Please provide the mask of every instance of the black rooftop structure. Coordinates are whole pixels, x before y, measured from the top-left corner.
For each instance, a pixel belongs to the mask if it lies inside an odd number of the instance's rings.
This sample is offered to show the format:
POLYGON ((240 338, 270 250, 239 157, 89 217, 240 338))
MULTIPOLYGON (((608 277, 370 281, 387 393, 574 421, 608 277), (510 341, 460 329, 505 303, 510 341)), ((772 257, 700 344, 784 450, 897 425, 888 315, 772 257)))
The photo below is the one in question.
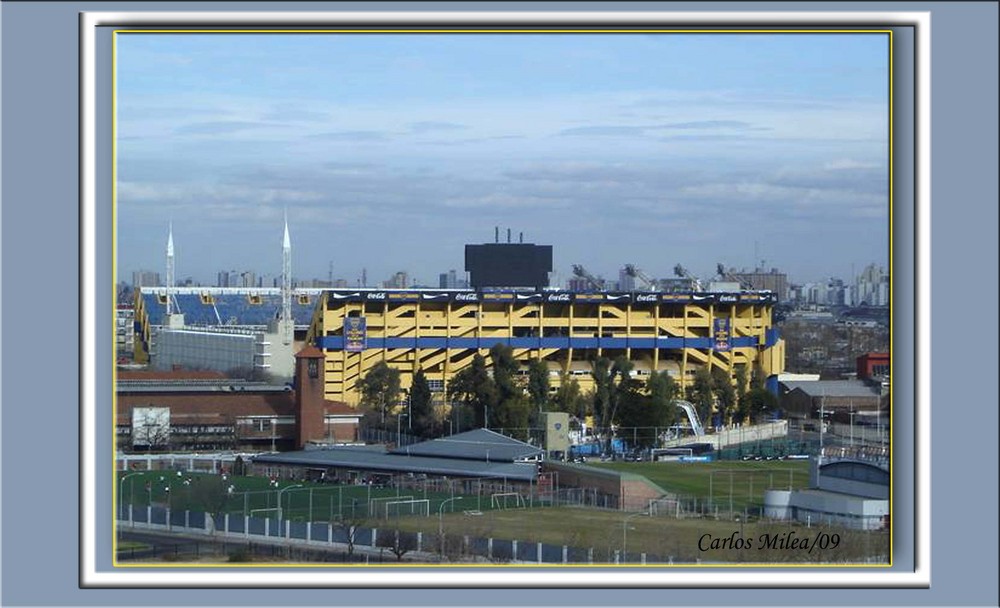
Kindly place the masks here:
POLYGON ((538 468, 537 462, 541 457, 544 450, 486 429, 479 429, 388 451, 370 446, 342 446, 254 456, 253 463, 320 468, 345 468, 383 473, 408 473, 471 478, 503 478, 511 480, 530 481, 537 479, 538 468))
POLYGON ((528 444, 487 429, 478 429, 395 449, 389 453, 407 455, 498 462, 538 461, 541 457, 544 450, 528 444))

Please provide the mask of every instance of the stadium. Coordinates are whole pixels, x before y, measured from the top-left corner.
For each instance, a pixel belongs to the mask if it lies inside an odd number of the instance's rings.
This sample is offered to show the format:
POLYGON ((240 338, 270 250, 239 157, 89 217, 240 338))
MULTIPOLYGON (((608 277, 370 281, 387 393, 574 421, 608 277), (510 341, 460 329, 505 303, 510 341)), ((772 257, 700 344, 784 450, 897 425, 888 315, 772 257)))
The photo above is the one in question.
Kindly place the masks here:
POLYGON ((690 384, 698 370, 705 367, 724 369, 733 377, 738 366, 759 367, 769 379, 783 370, 783 343, 772 323, 772 295, 764 293, 676 293, 630 292, 574 293, 566 291, 406 290, 329 290, 320 295, 305 340, 325 352, 326 398, 356 405, 360 399, 359 382, 372 367, 382 361, 401 372, 402 387, 408 387, 416 370, 424 370, 433 391, 446 392, 450 380, 471 362, 476 353, 485 355, 495 343, 509 345, 520 363, 539 358, 548 364, 553 387, 564 377, 575 378, 586 392, 592 385, 592 361, 599 357, 626 357, 635 364, 634 374, 641 377, 653 371, 666 372, 684 387, 690 384))
POLYGON ((294 354, 311 345, 323 352, 325 399, 355 406, 360 402, 359 382, 380 361, 400 372, 402 388, 407 391, 417 370, 422 370, 439 402, 447 402, 448 386, 455 375, 496 344, 509 345, 519 363, 540 360, 547 364, 554 391, 565 378, 574 378, 585 392, 593 387, 592 364, 598 357, 630 359, 639 379, 655 371, 669 374, 682 387, 689 386, 700 369, 724 370, 734 380, 738 369, 759 370, 774 393, 784 365, 784 345, 772 320, 777 295, 767 291, 709 291, 565 291, 547 286, 552 266, 552 246, 500 242, 497 228, 497 243, 466 246, 466 270, 470 272, 472 289, 292 289, 291 284, 291 243, 286 222, 284 234, 282 288, 172 287, 173 249, 172 232, 167 245, 168 286, 138 289, 134 302, 135 362, 152 363, 154 368, 189 367, 221 370, 248 369, 268 371, 275 377, 291 378, 294 354))

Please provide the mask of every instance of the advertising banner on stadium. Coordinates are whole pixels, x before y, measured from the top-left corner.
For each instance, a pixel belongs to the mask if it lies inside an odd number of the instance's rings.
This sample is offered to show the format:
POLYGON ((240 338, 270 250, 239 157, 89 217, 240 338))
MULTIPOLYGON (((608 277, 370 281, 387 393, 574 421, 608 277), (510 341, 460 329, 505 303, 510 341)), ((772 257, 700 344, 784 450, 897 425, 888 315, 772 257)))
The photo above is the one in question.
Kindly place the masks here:
POLYGON ((715 318, 713 325, 713 338, 714 350, 719 351, 730 351, 730 319, 726 318, 715 318))
POLYGON ((367 338, 366 317, 348 317, 344 319, 344 350, 347 352, 361 352, 366 349, 367 338))

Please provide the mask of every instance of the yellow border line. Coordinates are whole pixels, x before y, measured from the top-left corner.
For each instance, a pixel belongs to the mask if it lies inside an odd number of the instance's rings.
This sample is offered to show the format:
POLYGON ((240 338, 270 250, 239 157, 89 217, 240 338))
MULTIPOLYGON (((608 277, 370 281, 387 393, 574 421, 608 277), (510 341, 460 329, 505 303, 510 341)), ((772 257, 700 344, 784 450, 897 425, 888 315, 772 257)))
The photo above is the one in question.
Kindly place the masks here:
POLYGON ((610 569, 653 569, 657 570, 698 568, 720 570, 739 568, 817 569, 844 568, 892 568, 895 519, 892 515, 893 493, 892 483, 894 462, 892 457, 894 400, 892 388, 893 364, 892 352, 893 326, 893 169, 893 107, 894 93, 893 70, 893 29, 742 29, 738 28, 716 29, 513 29, 491 28, 465 29, 399 29, 117 29, 112 30, 112 280, 113 321, 112 436, 113 472, 112 513, 112 567, 133 569, 152 568, 317 568, 332 569, 355 568, 375 569, 422 568, 439 568, 565 569, 593 568, 610 569), (117 152, 117 34, 155 34, 160 33, 197 34, 228 34, 331 33, 370 34, 374 33, 417 34, 495 33, 499 34, 582 33, 606 34, 610 33, 715 34, 791 34, 798 33, 821 34, 889 34, 889 212, 890 392, 890 497, 889 564, 866 564, 782 563, 776 562, 725 564, 538 564, 534 565, 470 564, 315 564, 310 563, 226 564, 171 563, 123 564, 117 561, 117 494, 118 488, 117 453, 117 152))

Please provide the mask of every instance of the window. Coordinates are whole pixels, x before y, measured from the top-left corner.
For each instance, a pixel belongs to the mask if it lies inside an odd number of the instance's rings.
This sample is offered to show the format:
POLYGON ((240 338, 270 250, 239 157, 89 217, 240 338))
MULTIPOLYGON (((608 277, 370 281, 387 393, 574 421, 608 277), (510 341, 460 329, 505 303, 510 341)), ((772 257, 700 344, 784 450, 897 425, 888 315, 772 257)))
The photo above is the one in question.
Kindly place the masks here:
POLYGON ((308 359, 307 367, 308 369, 308 376, 311 378, 318 378, 318 359, 308 359))

